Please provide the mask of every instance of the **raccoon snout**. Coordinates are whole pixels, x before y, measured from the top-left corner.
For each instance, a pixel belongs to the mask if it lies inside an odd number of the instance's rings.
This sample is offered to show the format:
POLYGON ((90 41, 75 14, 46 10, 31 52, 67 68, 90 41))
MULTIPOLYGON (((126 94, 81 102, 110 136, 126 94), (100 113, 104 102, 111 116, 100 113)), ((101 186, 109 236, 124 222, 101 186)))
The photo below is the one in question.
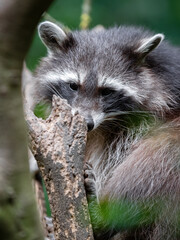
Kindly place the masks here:
POLYGON ((86 119, 86 120, 88 131, 88 132, 92 130, 93 130, 94 126, 94 122, 92 118, 90 118, 86 119))

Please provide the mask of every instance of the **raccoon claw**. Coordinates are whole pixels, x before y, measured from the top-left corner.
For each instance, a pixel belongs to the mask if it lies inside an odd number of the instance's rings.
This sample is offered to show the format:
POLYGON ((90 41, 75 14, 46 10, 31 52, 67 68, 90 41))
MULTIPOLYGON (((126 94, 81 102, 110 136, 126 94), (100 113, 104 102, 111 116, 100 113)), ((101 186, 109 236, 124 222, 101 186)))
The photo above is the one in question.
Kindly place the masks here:
POLYGON ((84 173, 85 183, 86 193, 88 198, 94 196, 96 196, 96 189, 95 185, 96 185, 95 175, 91 164, 87 163, 86 163, 84 167, 84 173))
POLYGON ((86 163, 84 169, 84 174, 85 178, 87 178, 91 179, 95 181, 95 176, 92 165, 88 163, 86 163))

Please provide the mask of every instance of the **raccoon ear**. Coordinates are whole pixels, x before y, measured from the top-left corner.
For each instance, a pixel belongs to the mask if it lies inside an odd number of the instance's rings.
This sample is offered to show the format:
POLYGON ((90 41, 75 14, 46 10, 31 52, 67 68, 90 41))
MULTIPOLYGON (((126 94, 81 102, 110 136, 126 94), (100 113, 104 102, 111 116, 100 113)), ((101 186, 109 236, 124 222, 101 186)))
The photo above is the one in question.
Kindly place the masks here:
POLYGON ((40 37, 42 41, 49 50, 52 51, 58 48, 62 48, 61 47, 63 43, 68 37, 64 31, 57 25, 51 22, 47 21, 40 23, 38 27, 38 32, 40 37))
POLYGON ((148 38, 142 40, 140 46, 134 51, 139 54, 141 58, 144 58, 162 42, 164 38, 164 35, 162 34, 157 34, 152 37, 148 38))

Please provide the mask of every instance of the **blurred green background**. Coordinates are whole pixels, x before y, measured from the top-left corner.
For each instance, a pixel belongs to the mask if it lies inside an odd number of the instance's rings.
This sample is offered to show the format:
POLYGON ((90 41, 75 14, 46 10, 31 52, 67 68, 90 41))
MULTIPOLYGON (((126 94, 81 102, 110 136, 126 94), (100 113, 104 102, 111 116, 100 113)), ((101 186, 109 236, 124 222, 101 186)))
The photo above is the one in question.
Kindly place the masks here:
MULTIPOLYGON (((166 38, 171 42, 176 45, 180 44, 180 0, 92 0, 92 7, 91 16, 92 20, 90 25, 90 29, 98 24, 102 24, 103 26, 108 27, 116 25, 126 24, 131 25, 139 25, 144 26, 156 32, 160 32, 165 34, 166 38)), ((48 14, 68 27, 73 30, 79 28, 81 11, 82 7, 83 0, 55 0, 49 9, 48 14)), ((33 70, 37 64, 40 58, 46 54, 46 49, 40 41, 38 35, 36 33, 30 50, 27 57, 27 64, 29 68, 33 70)))

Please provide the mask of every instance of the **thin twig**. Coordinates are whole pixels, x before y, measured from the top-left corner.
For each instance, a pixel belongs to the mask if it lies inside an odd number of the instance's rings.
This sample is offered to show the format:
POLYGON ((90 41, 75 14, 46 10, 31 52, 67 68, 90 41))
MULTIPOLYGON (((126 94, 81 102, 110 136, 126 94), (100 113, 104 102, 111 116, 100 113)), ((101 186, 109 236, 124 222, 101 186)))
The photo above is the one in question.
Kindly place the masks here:
POLYGON ((82 7, 82 12, 81 16, 80 29, 88 29, 91 21, 90 13, 91 11, 92 0, 84 0, 82 7))

